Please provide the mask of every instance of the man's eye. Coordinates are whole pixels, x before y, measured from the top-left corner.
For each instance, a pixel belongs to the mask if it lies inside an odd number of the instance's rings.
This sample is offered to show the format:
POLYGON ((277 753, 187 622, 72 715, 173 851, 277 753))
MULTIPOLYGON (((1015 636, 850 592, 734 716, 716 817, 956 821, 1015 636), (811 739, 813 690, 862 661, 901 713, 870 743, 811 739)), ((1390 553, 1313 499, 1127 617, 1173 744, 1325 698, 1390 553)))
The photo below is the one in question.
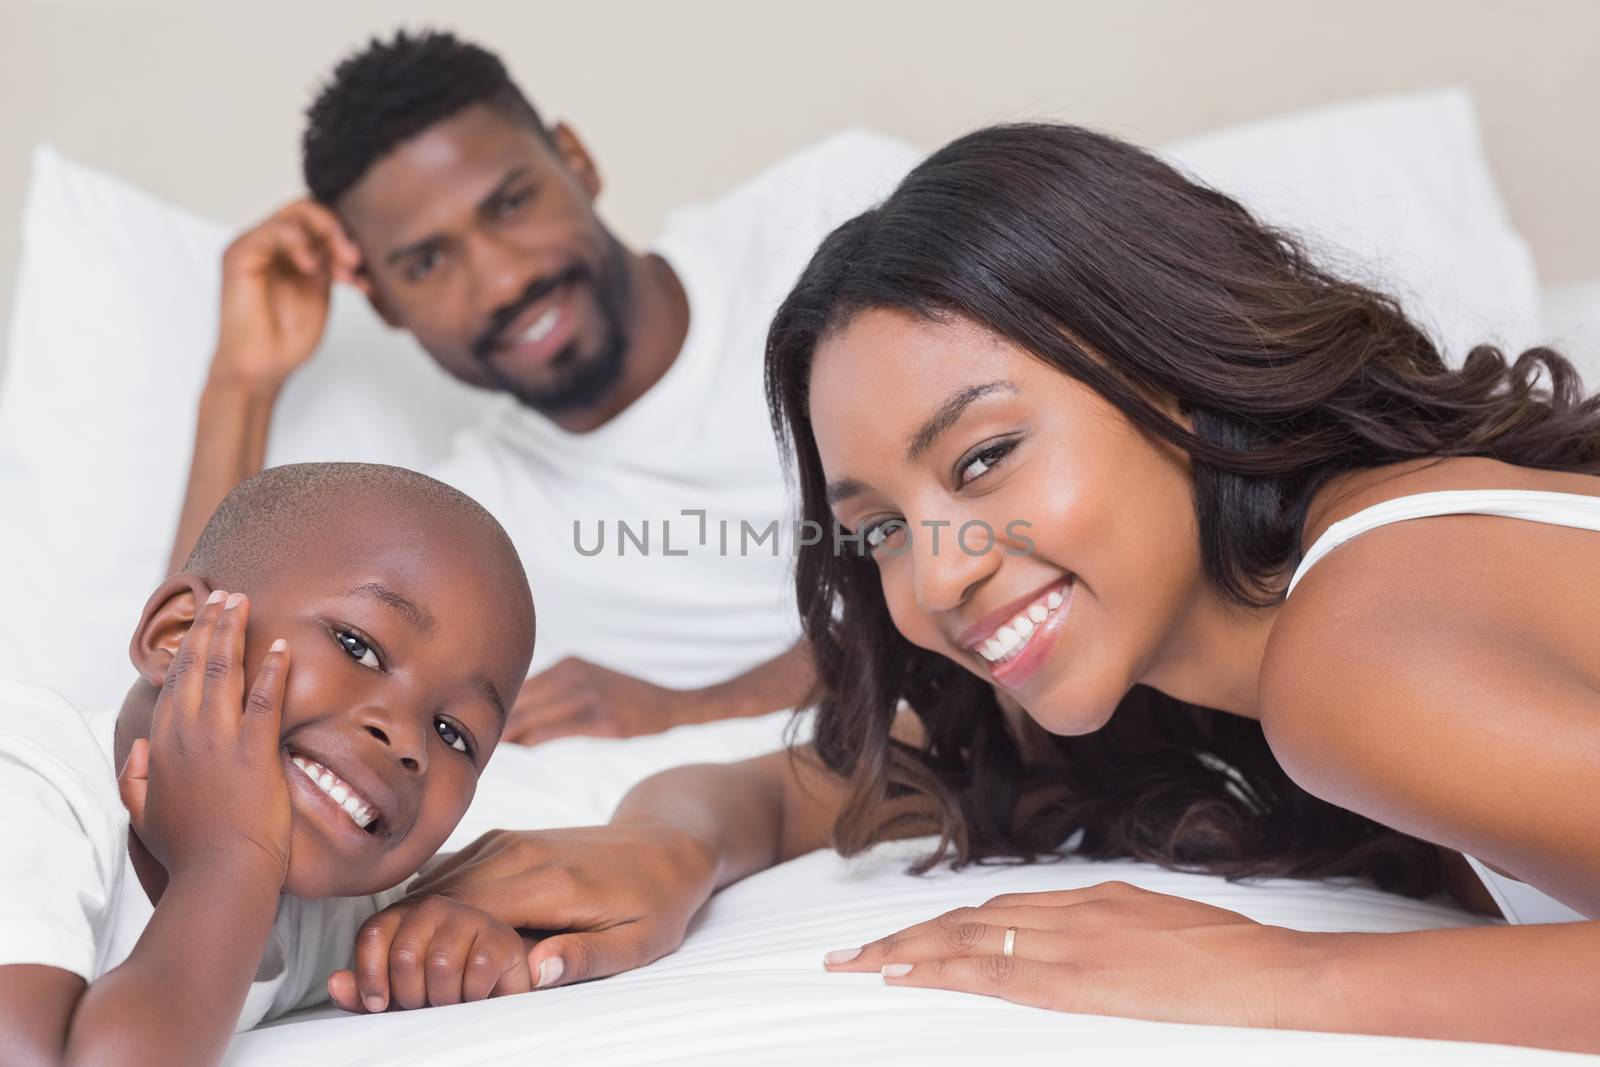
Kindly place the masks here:
POLYGON ((505 196, 496 206, 496 214, 500 217, 505 217, 512 214, 527 202, 530 194, 526 190, 505 196))
POLYGON ((407 265, 405 272, 407 279, 413 282, 423 280, 437 266, 440 256, 438 252, 431 251, 420 254, 407 265))
POLYGON ((354 633, 346 630, 340 630, 335 632, 335 638, 347 654, 362 665, 375 670, 382 670, 382 665, 373 649, 354 633))
POLYGON ((443 718, 436 718, 434 722, 436 731, 448 746, 469 756, 473 754, 462 732, 448 720, 443 718))

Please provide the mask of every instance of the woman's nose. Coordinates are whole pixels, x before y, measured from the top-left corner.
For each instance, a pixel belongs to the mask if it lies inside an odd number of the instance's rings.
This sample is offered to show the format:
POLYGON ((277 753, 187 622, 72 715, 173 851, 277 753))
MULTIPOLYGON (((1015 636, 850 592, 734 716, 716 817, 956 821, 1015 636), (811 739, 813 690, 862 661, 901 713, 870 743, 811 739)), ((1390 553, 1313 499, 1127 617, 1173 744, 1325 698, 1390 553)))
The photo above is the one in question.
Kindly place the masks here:
POLYGON ((914 591, 919 609, 931 614, 947 611, 959 606, 998 568, 1002 554, 989 538, 967 536, 967 528, 944 522, 926 522, 917 527, 907 527, 912 557, 914 591))

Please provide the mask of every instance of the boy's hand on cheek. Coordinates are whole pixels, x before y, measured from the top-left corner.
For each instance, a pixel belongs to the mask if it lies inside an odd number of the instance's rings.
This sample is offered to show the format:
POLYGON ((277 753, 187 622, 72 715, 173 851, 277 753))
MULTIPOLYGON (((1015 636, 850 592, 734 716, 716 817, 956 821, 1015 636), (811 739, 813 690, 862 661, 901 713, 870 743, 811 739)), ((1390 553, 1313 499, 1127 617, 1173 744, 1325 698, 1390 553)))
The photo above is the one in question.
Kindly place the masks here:
POLYGON ((151 721, 150 738, 136 740, 119 775, 119 790, 135 834, 173 879, 192 869, 218 864, 245 864, 281 885, 287 872, 292 820, 280 753, 281 708, 289 666, 288 647, 277 641, 267 655, 247 695, 244 674, 244 647, 249 605, 244 595, 216 592, 202 608, 170 664, 151 721))
POLYGON ((345 1011, 368 1012, 436 1006, 527 992, 532 988, 527 945, 516 930, 473 907, 439 896, 399 901, 368 919, 357 934, 352 968, 332 973, 328 985, 330 1000, 345 1011))

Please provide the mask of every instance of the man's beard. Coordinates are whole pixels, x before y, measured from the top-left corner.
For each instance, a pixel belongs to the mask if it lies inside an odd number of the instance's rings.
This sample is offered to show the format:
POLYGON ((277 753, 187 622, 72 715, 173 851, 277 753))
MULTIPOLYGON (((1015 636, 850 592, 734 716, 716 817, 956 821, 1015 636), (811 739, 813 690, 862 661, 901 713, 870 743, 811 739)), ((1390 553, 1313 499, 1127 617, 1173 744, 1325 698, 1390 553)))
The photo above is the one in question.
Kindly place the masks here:
POLYGON ((472 348, 491 385, 514 396, 521 404, 550 417, 592 407, 606 398, 623 376, 629 344, 628 319, 631 285, 626 249, 609 233, 605 234, 607 249, 599 273, 580 263, 557 276, 537 281, 517 300, 496 312, 489 327, 472 348), (593 352, 583 353, 576 338, 549 360, 551 380, 537 388, 504 374, 492 361, 502 332, 528 308, 563 286, 574 290, 586 285, 594 299, 600 322, 600 335, 593 352))

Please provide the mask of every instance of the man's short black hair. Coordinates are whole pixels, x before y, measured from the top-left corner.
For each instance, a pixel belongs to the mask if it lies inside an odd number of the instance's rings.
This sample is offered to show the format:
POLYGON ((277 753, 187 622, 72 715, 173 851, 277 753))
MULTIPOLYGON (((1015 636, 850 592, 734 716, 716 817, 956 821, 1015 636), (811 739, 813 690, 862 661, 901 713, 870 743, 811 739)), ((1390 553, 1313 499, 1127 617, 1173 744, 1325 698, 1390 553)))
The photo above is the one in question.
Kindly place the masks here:
POLYGON ((375 163, 404 142, 473 104, 487 104, 508 118, 527 123, 548 139, 549 135, 537 111, 514 84, 500 59, 483 48, 460 40, 450 33, 426 30, 412 36, 402 29, 389 42, 374 37, 365 49, 342 60, 307 112, 308 123, 302 139, 304 179, 313 197, 330 206, 361 179, 375 163))

